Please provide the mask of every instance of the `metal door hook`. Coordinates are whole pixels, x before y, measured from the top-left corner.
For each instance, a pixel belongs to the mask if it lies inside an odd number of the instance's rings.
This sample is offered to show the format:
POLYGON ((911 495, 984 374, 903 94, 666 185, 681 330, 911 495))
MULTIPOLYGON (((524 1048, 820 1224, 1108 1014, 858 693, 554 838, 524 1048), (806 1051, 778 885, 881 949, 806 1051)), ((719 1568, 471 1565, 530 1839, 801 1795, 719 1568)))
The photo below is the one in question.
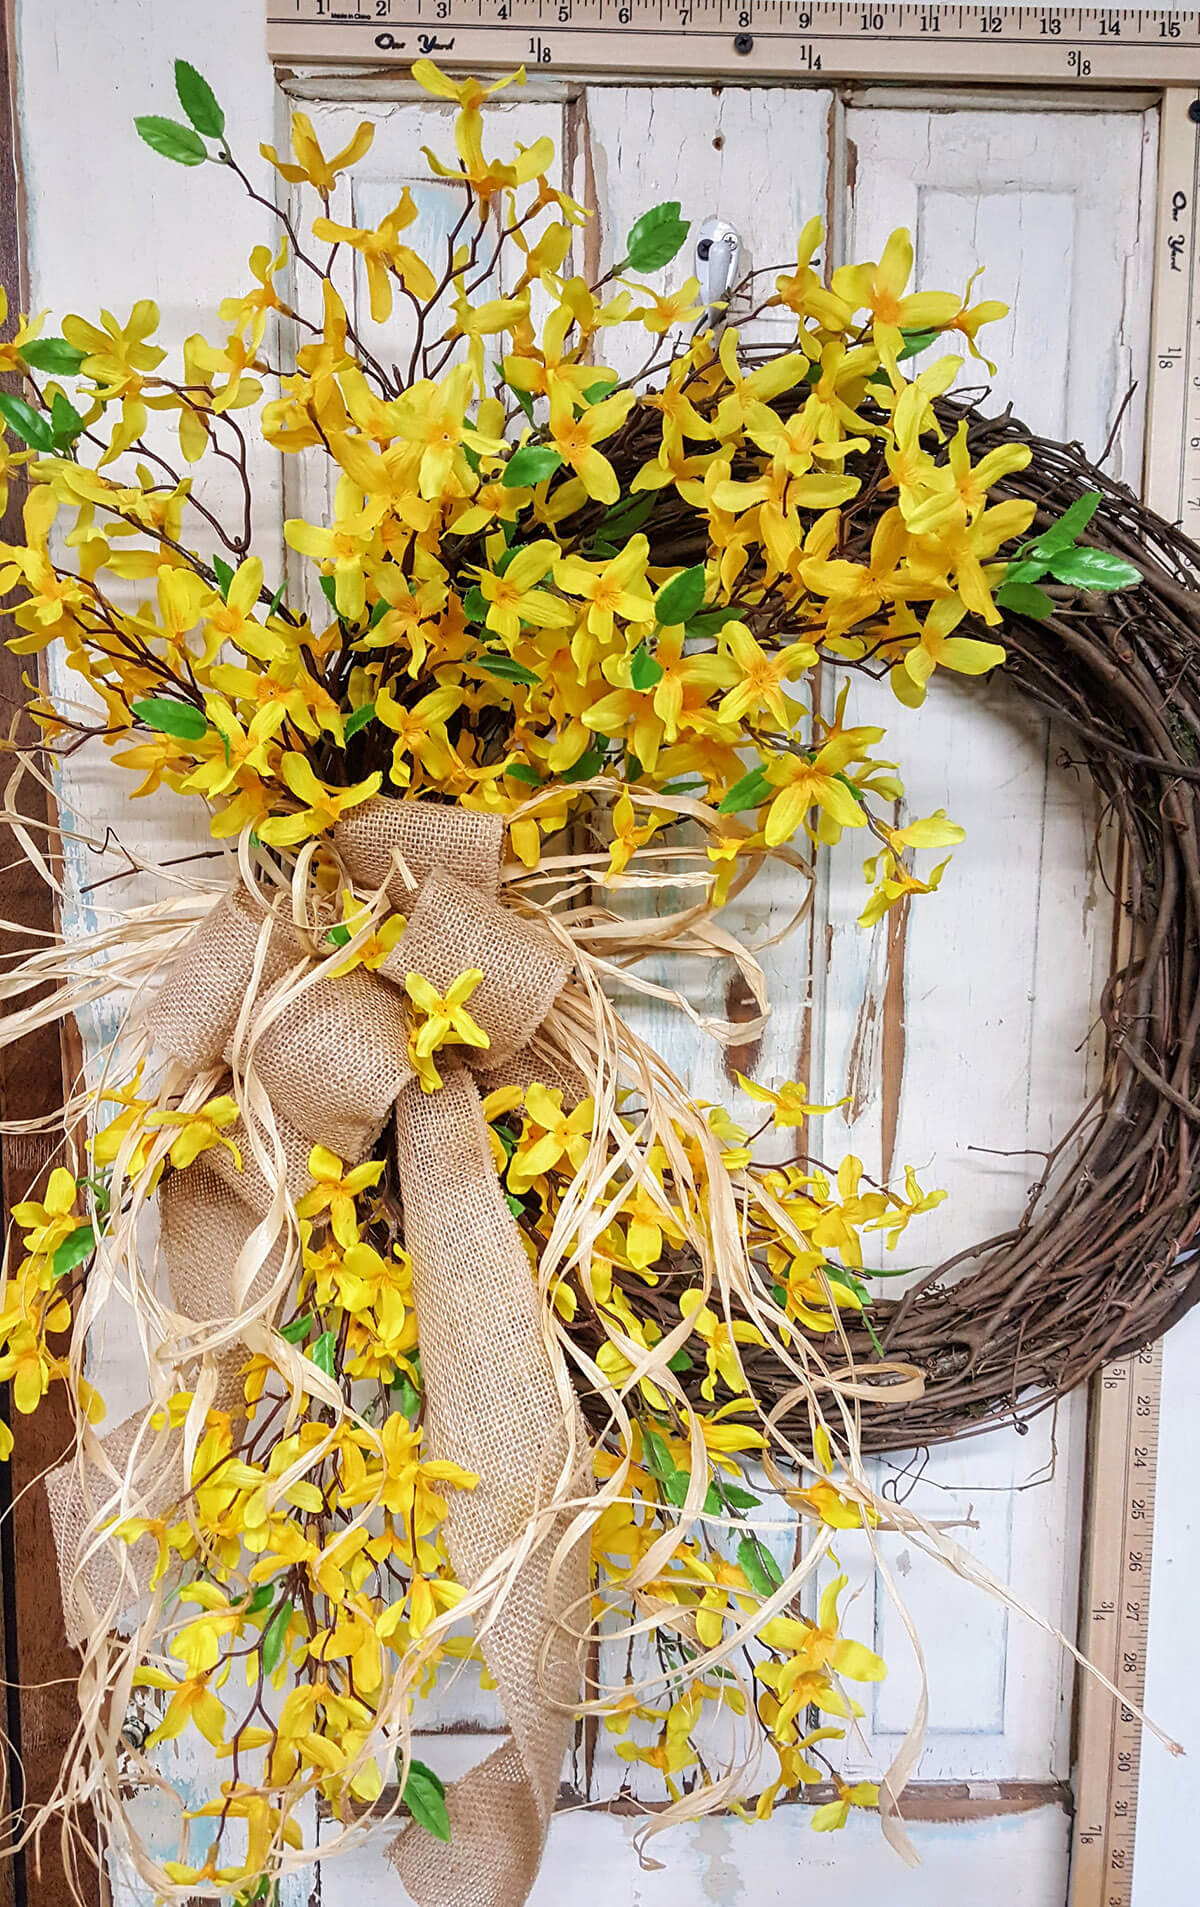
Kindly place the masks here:
POLYGON ((695 249, 695 266, 706 314, 697 328, 717 330, 725 323, 731 291, 737 281, 741 251, 739 233, 729 222, 714 215, 703 222, 697 234, 695 249))

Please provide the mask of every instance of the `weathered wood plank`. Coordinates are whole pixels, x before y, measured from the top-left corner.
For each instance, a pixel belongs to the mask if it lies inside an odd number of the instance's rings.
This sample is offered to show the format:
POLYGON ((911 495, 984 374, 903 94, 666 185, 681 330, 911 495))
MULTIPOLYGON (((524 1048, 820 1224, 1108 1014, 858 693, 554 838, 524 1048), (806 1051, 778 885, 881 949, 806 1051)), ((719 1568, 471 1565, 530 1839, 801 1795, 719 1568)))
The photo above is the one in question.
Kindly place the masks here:
MULTIPOLYGON (((61 1456, 71 1437, 71 1416, 64 1390, 57 1387, 32 1419, 14 1411, 6 1385, 0 1409, 15 1433, 11 1463, 0 1466, 0 1636, 3 1642, 5 1756, 0 1771, 0 1817, 34 1809, 52 1794, 74 1720, 77 1658, 66 1642, 60 1606, 46 1588, 56 1578, 55 1551, 45 1499, 36 1479, 61 1456)), ((0 282, 8 298, 9 322, 28 304, 22 245, 23 214, 16 107, 17 68, 11 9, 0 0, 0 282)), ((57 1030, 49 1029, 0 1054, 0 1118, 27 1121, 51 1116, 63 1100, 63 1057, 57 1030)), ((50 1838, 39 1853, 31 1846, 0 1864, 0 1904, 46 1907, 65 1898, 70 1873, 87 1902, 97 1897, 95 1867, 50 1838)), ((55 927, 53 895, 29 867, 9 829, 0 829, 4 919, 28 933, 27 947, 55 927)), ((10 1209, 44 1183, 43 1174, 62 1158, 62 1143, 50 1132, 6 1135, 0 1143, 0 1170, 7 1241, 10 1209)), ((8 616, 0 616, 0 695, 7 730, 13 708, 22 701, 24 662, 2 645, 13 628, 8 616)), ((22 540, 23 472, 14 473, 0 527, 0 541, 22 540)), ((50 805, 43 791, 31 785, 24 805, 34 823, 48 819, 50 805)), ((73 1829, 73 1839, 90 1840, 94 1830, 89 1813, 73 1829)), ((23 724, 20 740, 29 745, 37 736, 32 724, 23 724)), ((6 955, 18 945, 6 936, 6 955)))
MULTIPOLYGON (((920 712, 903 711, 884 684, 855 695, 858 718, 886 723, 905 773, 909 815, 944 808, 968 830, 939 894, 866 934, 854 923, 864 895, 858 844, 848 838, 831 858, 825 960, 814 979, 821 1097, 854 1094, 846 1115, 825 1119, 820 1144, 833 1162, 850 1148, 876 1173, 915 1163, 925 1184, 947 1187, 948 1202, 910 1231, 890 1262, 925 1266, 1014 1222, 1043 1163, 1035 1149, 1052 1144, 1082 1107, 1095 1072, 1094 1009, 1110 958, 1111 908, 1097 845, 1098 815, 1085 779, 1064 762, 1065 742, 996 680, 986 685, 938 679, 920 712)), ((1010 300, 1013 312, 980 340, 999 365, 997 404, 1015 394, 1030 425, 1102 449, 1129 383, 1143 374, 1148 352, 1146 233, 1153 173, 1154 122, 1139 111, 1073 115, 871 109, 847 113, 846 251, 874 257, 900 222, 917 233, 916 283, 958 288, 981 263, 990 268, 974 294, 1010 300)), ((896 1543, 887 1544, 927 1647, 933 1716, 920 1776, 1066 1774, 1070 1676, 1055 1645, 1026 1624, 1007 1620, 896 1543)), ((1020 1441, 1006 1432, 933 1453, 909 1502, 934 1517, 973 1512, 980 1526, 963 1539, 1029 1602, 1071 1633, 1077 1585, 1085 1400, 1077 1398, 1060 1412, 1053 1446, 1048 1422, 1020 1441)), ((872 1590, 879 1647, 896 1668, 874 1701, 866 1738, 881 1754, 896 1743, 915 1685, 901 1631, 884 1597, 872 1590)), ((1126 471, 1137 474, 1141 410, 1128 409, 1119 446, 1126 471)), ((842 1543, 838 1554, 849 1564, 858 1546, 842 1543)))

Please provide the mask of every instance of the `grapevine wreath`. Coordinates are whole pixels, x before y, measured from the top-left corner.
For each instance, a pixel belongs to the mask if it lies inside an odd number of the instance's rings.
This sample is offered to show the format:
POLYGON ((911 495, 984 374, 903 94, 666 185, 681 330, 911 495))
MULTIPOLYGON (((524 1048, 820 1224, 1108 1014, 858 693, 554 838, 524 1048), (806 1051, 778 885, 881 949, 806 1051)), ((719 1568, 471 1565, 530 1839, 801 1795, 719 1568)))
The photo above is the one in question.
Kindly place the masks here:
POLYGON ((121 317, 22 318, 0 352, 5 467, 26 466, 25 542, 0 547, 15 652, 51 662, 10 731, 6 816, 24 853, 53 881, 53 849, 22 809, 22 789, 79 748, 109 747, 140 784, 206 803, 218 857, 160 873, 162 897, 58 945, 16 944, 2 979, 6 1041, 102 1001, 115 1032, 66 1101, 55 1169, 13 1216, 0 1318, 0 1369, 24 1414, 61 1381, 77 1413, 76 1453, 47 1478, 69 1632, 81 1649, 80 1722, 56 1797, 22 1832, 60 1818, 69 1859, 81 1804, 159 1896, 269 1901, 284 1873, 341 1844, 398 1814, 391 1859, 419 1907, 517 1907, 535 1877, 576 1714, 601 1717, 621 1758, 660 1776, 667 1798, 645 1833, 723 1806, 765 1818, 781 1795, 815 1796, 819 1831, 868 1806, 909 1855, 897 1801, 920 1746, 918 1722, 880 1784, 842 1779, 834 1760, 883 1661, 842 1630, 839 1532, 876 1533, 890 1527, 971 1581, 988 1579, 946 1532, 874 1494, 864 1457, 1025 1417, 1170 1323, 1195 1296, 1199 695, 1195 550, 1084 459, 950 393, 998 303, 909 288, 911 240, 895 232, 878 261, 820 271, 821 223, 805 226, 793 267, 746 282, 741 320, 700 307, 696 280, 654 289, 689 230, 674 202, 647 211, 609 273, 589 284, 571 263, 587 211, 551 182, 551 141, 488 156, 481 85, 417 63, 417 82, 454 106, 455 164, 426 155, 462 209, 436 256, 410 246, 411 192, 372 230, 334 218, 337 180, 370 146, 369 124, 330 158, 302 112, 271 168, 315 201, 307 221, 276 209, 232 147, 212 88, 180 61, 181 120, 140 119, 141 136, 169 161, 219 165, 278 219, 281 236, 171 371, 148 299, 121 317), (727 1045, 758 1030, 704 1019, 669 975, 680 956, 734 962, 765 1016, 763 969, 720 914, 769 862, 793 871, 800 915, 820 857, 846 832, 870 838, 864 926, 896 907, 953 905, 931 853, 963 838, 948 815, 910 816, 880 728, 855 723, 848 693, 865 672, 918 708, 936 669, 971 678, 998 668, 1057 722, 1112 809, 1129 946, 1102 1002, 1108 1061, 1097 1096, 1051 1155, 1022 1222, 885 1301, 874 1295, 863 1243, 895 1243, 943 1194, 806 1155, 811 1106, 802 1082, 742 1082, 764 1110, 759 1134, 693 1098, 611 1004, 616 984, 661 999, 727 1045), (411 1751, 422 1704, 439 1681, 465 1674, 496 1690, 507 1732, 497 1752, 452 1785, 411 1751), (118 1297, 134 1309, 149 1401, 115 1428, 84 1372, 86 1340, 118 1297), (253 547, 252 436, 288 464, 287 557, 253 547), (212 1747, 210 1796, 173 1783, 171 1742, 193 1729, 212 1747), (784 347, 748 343, 744 325, 766 307, 796 320, 784 347), (150 1783, 159 1807, 151 1846, 125 1798, 150 1783), (338 291, 351 253, 365 277, 370 322, 338 291), (764 1134, 795 1134, 791 1160, 755 1150, 764 1134))

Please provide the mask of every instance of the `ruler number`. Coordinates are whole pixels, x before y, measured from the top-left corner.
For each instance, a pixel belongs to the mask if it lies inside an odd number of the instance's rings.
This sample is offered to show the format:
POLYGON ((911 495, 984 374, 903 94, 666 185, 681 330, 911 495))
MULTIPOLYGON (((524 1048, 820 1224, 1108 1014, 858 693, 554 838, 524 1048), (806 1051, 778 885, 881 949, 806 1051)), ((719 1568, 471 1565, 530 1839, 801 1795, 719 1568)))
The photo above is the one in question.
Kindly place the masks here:
POLYGON ((867 32, 881 32, 884 25, 884 16, 882 11, 876 10, 864 10, 860 16, 860 31, 867 32))
POLYGON ((1146 1394, 1138 1394, 1136 1402, 1135 1413, 1138 1418, 1149 1418, 1152 1413, 1152 1398, 1146 1394))
POLYGON ((1175 39, 1181 37, 1181 24, 1179 20, 1170 16, 1163 16, 1158 20, 1159 37, 1175 39))
POLYGON ((1061 16, 1056 13, 1051 14, 1042 14, 1040 18, 1040 30, 1043 35, 1057 36, 1061 34, 1062 24, 1061 16))
POLYGON ((986 12, 981 16, 980 25, 981 34, 988 35, 1001 34, 1003 25, 1002 16, 999 12, 986 12))

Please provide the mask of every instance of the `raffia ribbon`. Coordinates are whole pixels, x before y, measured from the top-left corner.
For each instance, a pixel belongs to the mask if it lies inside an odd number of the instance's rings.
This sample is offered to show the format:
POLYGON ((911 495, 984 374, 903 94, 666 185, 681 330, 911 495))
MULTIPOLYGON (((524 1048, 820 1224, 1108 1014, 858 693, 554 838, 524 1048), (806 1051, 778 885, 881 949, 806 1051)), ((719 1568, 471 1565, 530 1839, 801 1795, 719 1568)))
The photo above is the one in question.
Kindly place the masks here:
MULTIPOLYGON (((444 1534, 456 1578, 471 1590, 523 1539, 519 1562, 489 1610, 480 1648, 503 1701, 509 1736, 497 1752, 446 1791, 453 1838, 447 1846, 412 1826, 388 1850, 404 1885, 421 1907, 521 1907, 535 1878, 569 1742, 581 1675, 571 1631, 586 1625, 589 1572, 586 1538, 567 1541, 574 1512, 547 1506, 588 1492, 587 1441, 564 1361, 545 1323, 527 1255, 497 1178, 476 1081, 464 1066, 444 1067, 444 1088, 427 1096, 410 1073, 402 982, 406 971, 419 971, 440 991, 468 967, 484 970, 470 1009, 491 1042, 478 1056, 487 1085, 547 1076, 528 1046, 566 980, 571 958, 545 929, 502 905, 499 894, 503 823, 496 817, 379 797, 338 826, 334 846, 358 888, 386 890, 409 924, 382 968, 317 979, 278 1010, 270 991, 304 969, 305 951, 289 925, 236 889, 218 906, 172 965, 150 1018, 155 1044, 195 1071, 250 1065, 269 1098, 292 1199, 306 1189, 308 1151, 319 1142, 353 1165, 369 1154, 391 1110, 425 1381, 428 1455, 453 1460, 479 1477, 476 1489, 451 1493, 444 1534)), ((223 1323, 272 1314, 284 1247, 274 1243, 239 1300, 239 1261, 275 1197, 242 1132, 242 1173, 225 1152, 209 1152, 185 1171, 167 1174, 159 1196, 173 1308, 196 1329, 217 1406, 239 1412, 245 1347, 234 1328, 214 1350, 201 1342, 223 1323)), ((165 1516, 184 1498, 187 1472, 181 1438, 141 1413, 46 1479, 72 1639, 110 1625, 145 1586, 149 1568, 102 1529, 130 1498, 165 1516)))

